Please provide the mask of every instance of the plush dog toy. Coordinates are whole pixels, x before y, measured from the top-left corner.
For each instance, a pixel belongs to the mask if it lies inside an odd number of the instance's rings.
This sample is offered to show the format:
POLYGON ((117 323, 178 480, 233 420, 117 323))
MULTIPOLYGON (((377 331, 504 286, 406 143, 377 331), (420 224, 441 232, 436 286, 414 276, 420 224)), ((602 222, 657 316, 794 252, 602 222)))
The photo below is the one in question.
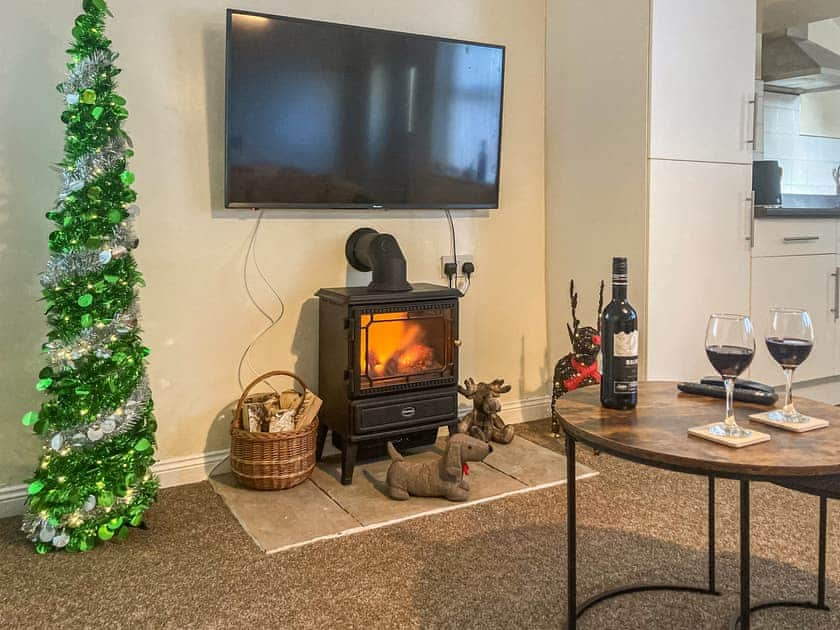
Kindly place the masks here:
POLYGON ((455 434, 449 437, 443 456, 432 461, 418 462, 407 461, 396 449, 390 441, 387 445, 389 455, 393 461, 387 472, 387 482, 389 494, 395 500, 407 500, 411 495, 428 497, 442 496, 452 501, 464 501, 468 499, 470 486, 468 479, 469 470, 468 461, 481 461, 493 450, 490 444, 464 434, 455 434))
POLYGON ((495 379, 490 384, 481 382, 477 384, 470 378, 465 381, 464 387, 458 385, 458 392, 473 402, 473 410, 460 421, 457 428, 458 432, 467 434, 487 442, 493 441, 504 444, 510 443, 514 439, 515 431, 513 425, 506 425, 499 415, 502 407, 499 398, 500 394, 509 392, 512 386, 504 384, 504 379, 495 379))

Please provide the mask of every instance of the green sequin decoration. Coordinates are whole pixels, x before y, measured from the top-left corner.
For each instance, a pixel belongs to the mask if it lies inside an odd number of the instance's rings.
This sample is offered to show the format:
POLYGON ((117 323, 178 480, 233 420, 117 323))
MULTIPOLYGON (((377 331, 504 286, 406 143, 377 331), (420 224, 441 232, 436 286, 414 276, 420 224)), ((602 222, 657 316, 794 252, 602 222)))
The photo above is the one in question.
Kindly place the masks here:
POLYGON ((28 411, 22 417, 21 421, 24 426, 31 426, 38 422, 39 416, 37 412, 32 411, 28 411))

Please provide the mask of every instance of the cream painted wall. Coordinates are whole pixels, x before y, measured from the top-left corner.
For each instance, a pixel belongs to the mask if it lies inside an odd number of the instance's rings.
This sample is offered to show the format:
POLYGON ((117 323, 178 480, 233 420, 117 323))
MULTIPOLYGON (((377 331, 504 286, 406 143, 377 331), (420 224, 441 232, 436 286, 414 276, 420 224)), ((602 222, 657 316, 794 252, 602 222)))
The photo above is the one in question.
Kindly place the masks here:
POLYGON ((579 319, 588 324, 595 321, 598 282, 603 278, 607 284, 605 300, 610 300, 611 256, 628 256, 630 279, 629 299, 645 322, 646 268, 646 240, 647 122, 650 0, 612 0, 595 4, 588 0, 549 0, 547 16, 546 108, 546 201, 549 332, 551 355, 556 357, 568 352, 570 344, 565 326, 570 317, 568 290, 570 275, 575 279, 580 295, 579 319))
MULTIPOLYGON (((132 162, 142 212, 137 227, 142 242, 137 257, 149 285, 141 293, 146 341, 151 348, 150 371, 159 422, 159 456, 165 458, 223 448, 227 445, 226 418, 221 414, 238 394, 236 367, 241 351, 264 322, 247 300, 242 281, 243 258, 255 217, 247 212, 225 211, 222 200, 225 11, 228 0, 109 0, 116 17, 108 27, 124 71, 120 83, 131 114, 126 127, 135 140, 137 155, 132 162)), ((239 8, 497 43, 507 45, 501 208, 487 213, 456 213, 460 251, 474 253, 478 270, 469 294, 462 302, 462 374, 484 378, 502 376, 514 385, 509 400, 546 395, 549 382, 545 301, 544 51, 544 0, 401 0, 239 0, 239 8)), ((5 3, 0 33, 0 291, 0 483, 18 483, 32 470, 39 445, 19 423, 20 414, 39 403, 34 387, 45 330, 36 275, 46 262, 49 225, 42 215, 52 202, 59 181, 48 166, 61 156, 60 102, 54 86, 60 81, 70 29, 81 2, 14 0, 5 3)), ((258 244, 260 263, 287 302, 286 320, 262 340, 253 360, 258 369, 292 368, 314 383, 317 372, 315 289, 364 282, 360 274, 349 273, 342 254, 345 237, 360 224, 391 232, 400 240, 409 261, 409 280, 439 282, 439 257, 449 251, 448 225, 440 212, 275 212, 266 213, 258 244)), ((269 291, 257 290, 262 304, 272 305, 269 291)))
MULTIPOLYGON (((809 94, 803 94, 800 98, 801 102, 800 115, 800 133, 804 135, 826 136, 840 139, 840 89, 826 92, 809 94)), ((812 23, 809 27, 809 39, 840 54, 840 18, 812 23)), ((840 13, 840 2, 836 10, 840 13)))

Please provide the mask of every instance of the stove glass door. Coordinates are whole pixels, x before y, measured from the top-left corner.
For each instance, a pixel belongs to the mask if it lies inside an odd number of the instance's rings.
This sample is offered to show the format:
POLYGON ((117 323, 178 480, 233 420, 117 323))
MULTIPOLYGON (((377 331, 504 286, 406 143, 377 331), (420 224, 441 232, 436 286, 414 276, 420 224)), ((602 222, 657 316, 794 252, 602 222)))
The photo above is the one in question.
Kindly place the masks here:
POLYGON ((389 312, 362 312, 359 316, 360 338, 360 387, 362 391, 378 388, 424 382, 454 375, 454 344, 455 306, 435 307, 389 312))

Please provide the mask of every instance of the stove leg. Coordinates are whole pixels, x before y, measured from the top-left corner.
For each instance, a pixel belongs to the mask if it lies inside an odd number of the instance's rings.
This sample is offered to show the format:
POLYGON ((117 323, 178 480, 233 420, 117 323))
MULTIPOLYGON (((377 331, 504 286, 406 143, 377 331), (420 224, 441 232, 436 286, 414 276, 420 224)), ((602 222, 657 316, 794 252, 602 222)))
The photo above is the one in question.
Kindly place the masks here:
POLYGON ((329 429, 325 424, 319 424, 317 432, 316 443, 316 461, 320 462, 322 458, 323 452, 325 445, 326 439, 329 429))
POLYGON ((454 435, 458 433, 458 423, 457 421, 448 425, 449 434, 450 436, 454 435))
POLYGON ((342 454, 342 460, 341 481, 342 485, 350 485, 352 482, 353 476, 358 450, 358 443, 345 439, 342 454))

